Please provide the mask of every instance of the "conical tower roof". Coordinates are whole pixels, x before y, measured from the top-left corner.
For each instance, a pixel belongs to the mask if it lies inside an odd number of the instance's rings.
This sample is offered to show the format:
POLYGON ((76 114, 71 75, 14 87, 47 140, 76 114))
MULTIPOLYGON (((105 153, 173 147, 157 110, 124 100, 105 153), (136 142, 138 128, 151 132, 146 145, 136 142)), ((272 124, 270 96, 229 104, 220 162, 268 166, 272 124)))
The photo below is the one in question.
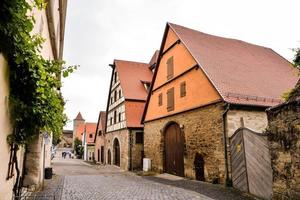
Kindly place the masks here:
POLYGON ((80 112, 79 112, 75 119, 73 120, 84 120, 80 112))

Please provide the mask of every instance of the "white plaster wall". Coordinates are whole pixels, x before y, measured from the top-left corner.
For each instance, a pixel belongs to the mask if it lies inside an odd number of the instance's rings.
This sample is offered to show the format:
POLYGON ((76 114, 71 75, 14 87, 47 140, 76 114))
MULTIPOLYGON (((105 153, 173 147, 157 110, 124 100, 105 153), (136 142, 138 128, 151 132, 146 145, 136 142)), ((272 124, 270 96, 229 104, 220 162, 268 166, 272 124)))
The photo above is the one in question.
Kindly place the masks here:
MULTIPOLYGON (((11 133, 12 129, 10 122, 9 109, 8 107, 9 103, 9 76, 7 63, 2 54, 0 54, 0 162, 1 160, 0 169, 0 200, 12 199, 12 191, 13 185, 15 181, 15 177, 6 180, 8 170, 8 166, 10 155, 10 147, 6 141, 7 136, 11 133)), ((24 150, 22 146, 18 152, 18 158, 19 168, 21 172, 23 168, 24 150)))
POLYGON ((263 132, 266 128, 268 123, 267 118, 266 112, 262 111, 258 111, 252 110, 254 111, 248 110, 229 110, 227 114, 227 131, 228 137, 232 136, 237 129, 241 127, 241 118, 243 118, 244 123, 244 127, 248 128, 257 132, 263 132))

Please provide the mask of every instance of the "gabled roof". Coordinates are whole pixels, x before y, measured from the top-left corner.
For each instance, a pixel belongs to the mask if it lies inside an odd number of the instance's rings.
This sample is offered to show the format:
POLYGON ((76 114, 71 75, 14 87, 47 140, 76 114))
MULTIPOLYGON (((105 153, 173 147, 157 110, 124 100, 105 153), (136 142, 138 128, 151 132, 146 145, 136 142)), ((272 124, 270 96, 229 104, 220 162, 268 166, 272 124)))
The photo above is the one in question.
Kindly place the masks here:
POLYGON ((126 101, 125 104, 125 111, 127 127, 132 128, 139 128, 143 127, 143 124, 141 122, 142 117, 145 105, 145 102, 138 102, 130 101, 126 101))
POLYGON ((125 99, 139 100, 143 100, 145 101, 147 97, 147 92, 143 85, 141 81, 151 82, 152 77, 152 73, 150 69, 149 68, 149 64, 131 61, 115 60, 114 63, 117 72, 119 77, 121 86, 125 99))
POLYGON ((84 120, 80 112, 79 112, 76 117, 75 120, 84 120))
POLYGON ((159 50, 156 50, 153 55, 149 63, 150 66, 148 67, 151 67, 155 64, 157 63, 159 52, 159 50))
POLYGON ((298 79, 298 71, 286 60, 271 49, 234 39, 224 38, 207 34, 178 25, 168 23, 168 25, 175 33, 191 54, 219 93, 226 102, 237 104, 261 106, 269 107, 278 104, 282 101, 281 97, 283 93, 294 87, 298 79))
POLYGON ((106 119, 106 112, 104 111, 100 111, 99 114, 98 120, 97 124, 95 137, 94 142, 95 143, 97 138, 98 132, 100 129, 103 133, 105 131, 106 119))

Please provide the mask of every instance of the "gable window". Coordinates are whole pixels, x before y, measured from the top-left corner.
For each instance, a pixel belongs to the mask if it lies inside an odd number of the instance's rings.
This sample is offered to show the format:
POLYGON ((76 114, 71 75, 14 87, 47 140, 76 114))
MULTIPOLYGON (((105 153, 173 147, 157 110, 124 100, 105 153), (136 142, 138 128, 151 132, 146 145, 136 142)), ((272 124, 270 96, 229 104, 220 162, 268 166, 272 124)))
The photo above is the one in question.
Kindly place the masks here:
POLYGON ((167 79, 169 79, 173 78, 174 74, 174 67, 173 56, 171 57, 167 60, 167 79))
POLYGON ((115 109, 114 114, 114 124, 116 124, 116 123, 117 119, 116 121, 117 117, 117 111, 115 109))
POLYGON ((98 136, 99 136, 103 133, 102 132, 100 129, 98 132, 98 136))
POLYGON ((91 134, 89 134, 89 138, 92 138, 94 136, 91 134))
POLYGON ((121 90, 119 90, 119 99, 122 97, 121 90))
POLYGON ((180 84, 180 97, 185 97, 186 95, 186 82, 185 81, 181 83, 180 84))
POLYGON ((172 88, 168 90, 167 93, 167 111, 170 112, 168 111, 173 111, 174 109, 174 88, 172 88))
POLYGON ((117 81, 117 74, 118 73, 114 72, 114 83, 118 82, 117 81))
POLYGON ((117 99, 117 91, 115 89, 114 94, 114 100, 116 103, 117 99))
POLYGON ((158 105, 161 106, 162 106, 162 93, 160 93, 158 97, 158 105))
POLYGON ((143 144, 144 142, 144 136, 143 132, 136 132, 135 137, 136 135, 135 139, 135 143, 138 144, 143 144))
POLYGON ((119 113, 118 116, 119 120, 117 121, 121 122, 121 113, 119 113))

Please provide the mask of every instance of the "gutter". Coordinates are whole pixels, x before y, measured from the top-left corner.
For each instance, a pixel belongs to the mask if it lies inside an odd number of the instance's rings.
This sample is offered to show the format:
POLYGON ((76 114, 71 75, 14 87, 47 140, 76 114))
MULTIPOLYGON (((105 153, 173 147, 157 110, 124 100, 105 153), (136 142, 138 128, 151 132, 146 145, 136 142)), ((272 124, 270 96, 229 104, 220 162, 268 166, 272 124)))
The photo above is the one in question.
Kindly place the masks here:
POLYGON ((226 186, 230 186, 231 185, 230 182, 229 176, 228 163, 227 146, 226 128, 226 120, 227 114, 230 108, 230 103, 226 103, 227 106, 225 110, 222 114, 223 128, 223 138, 224 152, 225 166, 226 178, 225 182, 226 186))

